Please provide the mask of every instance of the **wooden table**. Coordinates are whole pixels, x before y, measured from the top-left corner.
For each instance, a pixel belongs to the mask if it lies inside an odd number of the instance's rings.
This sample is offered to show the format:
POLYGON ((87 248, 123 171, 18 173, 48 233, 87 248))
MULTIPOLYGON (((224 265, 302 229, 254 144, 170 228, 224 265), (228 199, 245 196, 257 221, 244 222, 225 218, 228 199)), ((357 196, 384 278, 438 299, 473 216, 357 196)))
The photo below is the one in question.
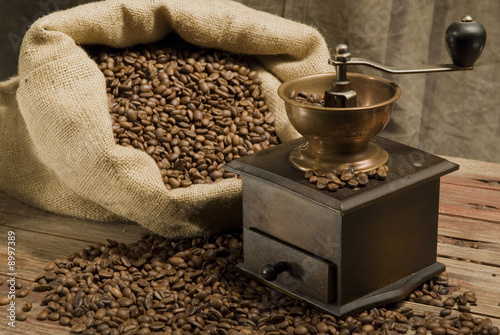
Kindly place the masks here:
MULTIPOLYGON (((495 164, 456 158, 444 157, 461 165, 460 170, 442 178, 439 217, 439 230, 438 261, 446 265, 451 284, 456 285, 458 292, 475 291, 478 300, 472 311, 481 317, 490 317, 495 325, 500 327, 500 164, 495 164)), ((103 223, 72 218, 45 212, 20 203, 4 193, 0 192, 0 278, 4 281, 0 288, 0 295, 6 295, 8 290, 6 282, 9 276, 7 253, 8 231, 15 231, 15 263, 16 281, 32 289, 34 277, 43 273, 45 265, 57 257, 63 257, 89 244, 103 242, 108 238, 127 243, 135 242, 147 230, 135 224, 127 223, 103 223)), ((26 298, 18 299, 16 303, 19 309, 27 301, 32 302, 34 307, 28 315, 28 321, 16 322, 16 328, 12 328, 7 325, 7 306, 0 306, 0 334, 29 334, 48 335, 69 334, 69 328, 60 326, 54 322, 35 320, 36 316, 41 309, 40 302, 45 294, 32 292, 26 298)), ((416 310, 434 311, 439 313, 440 308, 414 303, 405 302, 403 306, 409 306, 416 310)))

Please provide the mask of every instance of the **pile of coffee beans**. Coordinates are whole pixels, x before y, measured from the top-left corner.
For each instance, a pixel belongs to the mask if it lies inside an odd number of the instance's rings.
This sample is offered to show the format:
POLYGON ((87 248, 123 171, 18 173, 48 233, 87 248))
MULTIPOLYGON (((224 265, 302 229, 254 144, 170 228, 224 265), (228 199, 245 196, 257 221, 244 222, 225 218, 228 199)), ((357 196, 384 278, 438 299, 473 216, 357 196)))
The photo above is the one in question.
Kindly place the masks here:
POLYGON ((244 58, 221 51, 198 48, 184 42, 174 34, 167 39, 159 43, 118 50, 99 47, 89 47, 88 51, 105 76, 111 116, 116 143, 144 151, 156 161, 167 188, 171 189, 236 177, 223 169, 224 164, 242 156, 271 147, 279 143, 274 126, 274 115, 265 103, 257 72, 251 69, 244 58))
POLYGON ((171 241, 159 236, 147 234, 135 243, 128 245, 111 240, 103 244, 89 245, 80 251, 62 259, 57 259, 47 265, 45 273, 36 279, 35 291, 45 291, 46 295, 42 302, 44 309, 37 316, 37 320, 50 320, 70 328, 71 334, 91 335, 96 334, 112 335, 127 334, 187 334, 220 335, 252 334, 385 335, 407 334, 411 329, 418 334, 449 335, 469 334, 498 335, 500 330, 487 318, 473 317, 466 308, 477 303, 473 292, 451 295, 447 274, 444 273, 424 284, 410 294, 407 300, 441 307, 439 315, 431 312, 419 312, 396 305, 370 309, 356 315, 341 319, 318 310, 248 278, 235 267, 242 257, 242 242, 240 234, 235 234, 171 241), (452 309, 458 305, 459 313, 452 309))
POLYGON ((315 184, 316 188, 323 190, 336 191, 341 188, 348 187, 354 189, 366 186, 368 183, 369 179, 386 180, 389 169, 387 165, 383 165, 375 169, 365 172, 357 172, 353 170, 348 170, 338 171, 334 169, 320 170, 312 170, 306 171, 304 175, 306 179, 308 179, 310 183, 315 184))

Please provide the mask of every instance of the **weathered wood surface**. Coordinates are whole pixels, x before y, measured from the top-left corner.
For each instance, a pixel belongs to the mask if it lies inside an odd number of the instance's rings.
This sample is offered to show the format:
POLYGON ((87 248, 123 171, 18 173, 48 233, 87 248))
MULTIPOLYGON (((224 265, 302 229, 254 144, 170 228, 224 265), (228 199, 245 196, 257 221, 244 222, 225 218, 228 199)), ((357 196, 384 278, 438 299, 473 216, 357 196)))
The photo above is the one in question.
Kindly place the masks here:
MULTIPOLYGON (((478 301, 471 311, 482 317, 490 317, 495 325, 500 326, 500 164, 487 163, 456 158, 447 158, 462 165, 460 170, 442 178, 441 183, 442 187, 440 203, 439 228, 438 261, 446 265, 451 284, 455 286, 456 292, 475 291, 478 301)), ((26 286, 32 289, 35 277, 40 274, 47 263, 58 257, 63 257, 90 243, 103 242, 108 238, 127 243, 135 241, 147 230, 133 223, 106 223, 83 220, 53 214, 32 208, 13 199, 4 193, 0 193, 0 277, 4 282, 0 287, 0 295, 7 294, 7 238, 9 230, 16 233, 16 280, 26 286)), ((20 334, 61 335, 69 333, 69 329, 52 322, 35 320, 36 316, 42 309, 40 302, 45 294, 32 292, 25 298, 17 299, 17 305, 19 309, 27 301, 33 302, 33 309, 28 315, 28 321, 16 322, 16 329, 7 326, 6 306, 0 306, 0 334, 20 334)), ((440 308, 414 303, 405 302, 403 306, 409 306, 418 311, 432 311, 439 312, 440 308)))

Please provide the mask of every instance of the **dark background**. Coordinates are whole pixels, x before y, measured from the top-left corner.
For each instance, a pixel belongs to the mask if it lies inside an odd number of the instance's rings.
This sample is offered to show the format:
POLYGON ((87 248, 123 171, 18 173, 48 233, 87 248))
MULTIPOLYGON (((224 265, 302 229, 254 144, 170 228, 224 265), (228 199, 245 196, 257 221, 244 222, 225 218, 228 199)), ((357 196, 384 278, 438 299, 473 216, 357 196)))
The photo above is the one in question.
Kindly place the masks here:
MULTIPOLYGON (((468 14, 484 25, 488 33, 488 39, 485 49, 474 70, 457 73, 417 75, 389 75, 363 67, 352 67, 351 71, 383 76, 395 81, 402 87, 403 94, 397 103, 390 122, 382 135, 432 153, 496 162, 500 163, 500 72, 500 22, 500 0, 484 0, 480 2, 465 0, 379 0, 236 0, 250 7, 314 26, 323 34, 330 48, 341 42, 348 43, 352 54, 391 66, 407 66, 450 62, 444 44, 444 32, 449 24, 468 14)), ((34 20, 55 10, 60 10, 86 3, 91 0, 0 0, 1 7, 0 18, 0 81, 4 80, 16 74, 18 54, 23 35, 34 20)))

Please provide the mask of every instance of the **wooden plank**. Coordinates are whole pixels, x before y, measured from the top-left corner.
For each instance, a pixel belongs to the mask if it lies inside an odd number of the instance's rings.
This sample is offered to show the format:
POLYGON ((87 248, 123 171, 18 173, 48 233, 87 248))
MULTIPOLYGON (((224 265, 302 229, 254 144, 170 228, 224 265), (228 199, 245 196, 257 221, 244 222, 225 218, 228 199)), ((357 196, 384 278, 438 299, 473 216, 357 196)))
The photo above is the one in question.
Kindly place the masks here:
POLYGON ((488 207, 485 209, 494 211, 495 209, 500 211, 500 186, 497 190, 491 189, 479 188, 461 185, 442 183, 441 186, 441 201, 454 202, 467 205, 482 205, 488 207))
MULTIPOLYGON (((487 265, 471 263, 451 259, 447 259, 441 258, 446 264, 444 265, 450 266, 456 269, 465 271, 463 273, 469 274, 477 279, 486 278, 493 278, 500 289, 500 267, 491 266, 487 265)), ((500 296, 496 298, 498 298, 500 303, 500 296)))
POLYGON ((467 259, 473 261, 478 261, 484 264, 492 265, 500 267, 500 250, 498 251, 485 250, 447 244, 442 243, 438 243, 437 255, 441 256, 452 257, 457 257, 461 259, 467 259))
POLYGON ((454 174, 474 179, 481 180, 488 180, 493 181, 500 182, 500 164, 462 158, 456 157, 440 156, 450 161, 460 165, 460 169, 456 172, 452 173, 454 174))
POLYGON ((135 223, 129 222, 102 222, 80 219, 51 213, 32 207, 14 199, 5 193, 0 191, 0 226, 4 226, 7 229, 24 229, 56 236, 66 237, 83 240, 90 242, 104 242, 106 238, 111 238, 119 239, 124 243, 132 243, 139 239, 141 234, 148 232, 149 230, 135 223))
POLYGON ((468 186, 480 189, 500 190, 500 183, 495 181, 481 180, 468 177, 459 175, 459 174, 452 173, 441 177, 441 185, 446 184, 452 184, 457 185, 468 186))
POLYGON ((496 222, 500 222, 500 209, 483 208, 472 205, 467 205, 447 202, 443 199, 439 204, 439 214, 446 214, 454 216, 461 217, 469 218, 487 221, 495 223, 496 222))
POLYGON ((500 224, 493 222, 485 221, 481 221, 473 218, 452 216, 444 214, 439 214, 438 234, 461 239, 472 240, 481 242, 494 243, 498 244, 500 241, 500 224))
MULTIPOLYGON (((479 242, 479 241, 464 239, 450 237, 439 234, 438 237, 438 242, 449 245, 453 245, 459 247, 476 249, 480 249, 485 251, 498 253, 500 250, 500 244, 494 243, 479 242)), ((456 257, 453 255, 448 255, 451 257, 456 257)), ((459 258, 461 256, 456 256, 459 258)))

